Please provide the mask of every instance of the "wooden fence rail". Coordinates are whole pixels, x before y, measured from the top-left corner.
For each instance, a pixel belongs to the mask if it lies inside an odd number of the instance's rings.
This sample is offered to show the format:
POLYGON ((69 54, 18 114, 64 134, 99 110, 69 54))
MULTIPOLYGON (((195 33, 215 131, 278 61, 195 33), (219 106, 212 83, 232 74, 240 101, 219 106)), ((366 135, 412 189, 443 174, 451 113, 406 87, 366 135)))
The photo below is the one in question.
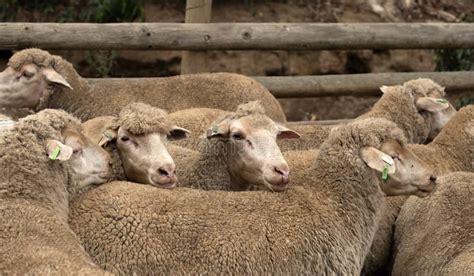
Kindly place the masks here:
MULTIPOLYGON (((408 80, 423 77, 432 79, 445 87, 448 93, 452 93, 464 91, 474 91, 474 71, 461 71, 457 72, 441 72, 387 73, 356 74, 344 75, 321 75, 315 76, 253 77, 271 91, 274 96, 278 98, 293 98, 314 97, 337 96, 377 96, 381 95, 379 87, 383 85, 393 85, 402 83, 408 80)), ((96 82, 113 80, 119 82, 140 82, 142 78, 114 78, 110 79, 88 79, 92 82, 96 82)))
POLYGON ((0 23, 0 48, 15 49, 30 47, 71 50, 75 49, 90 50, 106 49, 155 50, 324 50, 347 49, 405 49, 438 48, 474 48, 474 25, 467 23, 350 23, 222 23, 200 24, 165 23, 122 23, 104 24, 82 23, 0 23))

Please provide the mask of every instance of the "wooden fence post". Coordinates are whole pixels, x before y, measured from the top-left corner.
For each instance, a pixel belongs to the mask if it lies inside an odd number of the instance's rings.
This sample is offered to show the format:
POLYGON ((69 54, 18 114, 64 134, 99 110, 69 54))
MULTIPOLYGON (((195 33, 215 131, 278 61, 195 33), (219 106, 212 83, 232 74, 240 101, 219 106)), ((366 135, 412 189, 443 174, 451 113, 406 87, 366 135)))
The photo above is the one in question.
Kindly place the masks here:
MULTIPOLYGON (((186 4, 185 23, 210 23, 211 16, 212 0, 187 0, 186 4)), ((181 74, 189 74, 209 71, 206 51, 199 51, 193 52, 187 51, 183 51, 182 55, 181 68, 181 74)))

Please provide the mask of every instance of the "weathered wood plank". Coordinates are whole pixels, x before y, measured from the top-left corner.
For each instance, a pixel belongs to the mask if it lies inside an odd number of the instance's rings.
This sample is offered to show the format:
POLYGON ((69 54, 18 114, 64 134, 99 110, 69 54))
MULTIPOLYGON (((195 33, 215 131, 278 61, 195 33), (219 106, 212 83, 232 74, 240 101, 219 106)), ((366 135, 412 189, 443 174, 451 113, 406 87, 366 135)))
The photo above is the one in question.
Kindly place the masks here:
MULTIPOLYGON (((278 98, 294 98, 315 97, 338 96, 355 96, 359 97, 370 96, 381 96, 379 88, 383 85, 391 85, 400 84, 411 79, 422 78, 430 78, 442 85, 445 86, 448 93, 454 93, 462 91, 474 91, 474 71, 460 71, 458 72, 424 72, 402 73, 373 73, 367 74, 333 75, 301 76, 265 77, 253 77, 271 91, 274 96, 278 98)), ((96 82, 113 80, 119 82, 140 82, 141 78, 117 78, 113 79, 88 79, 92 82, 96 82)))
POLYGON ((82 23, 0 23, 0 48, 19 49, 29 47, 38 47, 46 49, 86 49, 173 50, 322 50, 349 49, 398 49, 431 48, 474 48, 474 25, 467 23, 315 23, 222 23, 200 24, 164 23, 122 23, 104 24, 82 23))
MULTIPOLYGON (((211 18, 212 0, 187 0, 186 5, 185 23, 210 23, 211 18)), ((182 53, 181 68, 181 74, 189 74, 209 71, 208 60, 207 55, 205 51, 185 51, 182 53)))

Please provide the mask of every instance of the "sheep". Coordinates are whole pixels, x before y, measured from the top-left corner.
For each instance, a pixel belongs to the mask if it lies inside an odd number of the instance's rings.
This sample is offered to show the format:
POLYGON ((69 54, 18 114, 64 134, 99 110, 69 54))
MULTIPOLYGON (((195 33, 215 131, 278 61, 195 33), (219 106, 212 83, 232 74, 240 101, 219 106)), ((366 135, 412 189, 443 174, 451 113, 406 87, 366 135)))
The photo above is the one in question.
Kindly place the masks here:
POLYGON ((391 86, 382 86, 381 90, 384 94, 381 99, 377 101, 370 111, 358 117, 357 119, 372 118, 378 117, 386 119, 396 123, 404 132, 409 141, 416 144, 425 143, 427 140, 432 139, 437 135, 446 122, 455 115, 456 111, 448 101, 443 98, 445 94, 444 88, 430 79, 425 79, 421 78, 408 81, 401 85, 391 86))
POLYGON ((99 81, 88 81, 79 76, 71 64, 62 58, 39 49, 27 49, 16 53, 10 58, 8 66, 0 75, 0 107, 12 107, 16 108, 25 107, 40 110, 46 107, 63 109, 76 115, 83 121, 100 116, 111 116, 118 113, 122 108, 131 102, 144 102, 167 110, 171 112, 192 107, 203 107, 218 108, 231 111, 235 109, 238 104, 253 100, 260 100, 266 104, 268 116, 279 122, 284 122, 286 118, 280 105, 268 90, 255 80, 238 74, 222 73, 187 75, 158 79, 150 79, 99 81))
POLYGON ((67 274, 90 275, 108 275, 92 262, 68 224, 69 201, 80 192, 88 189, 91 185, 105 183, 110 174, 109 157, 105 151, 81 134, 79 121, 63 111, 46 110, 21 119, 10 129, 0 133, 0 274, 25 275, 67 274))
POLYGON ((394 242, 393 267, 392 275, 474 275, 474 222, 473 218, 474 200, 474 172, 456 172, 439 177, 439 186, 436 192, 428 199, 411 198, 404 204, 396 222, 394 242))
POLYGON ((182 274, 328 274, 352 275, 360 273, 364 258, 369 249, 380 213, 378 209, 383 198, 382 189, 391 194, 415 194, 425 197, 435 186, 430 173, 416 157, 404 148, 404 136, 394 123, 381 119, 368 119, 334 129, 321 147, 313 172, 305 182, 305 186, 293 187, 282 193, 272 193, 265 191, 253 191, 234 193, 183 188, 171 190, 156 189, 124 182, 116 182, 103 185, 83 195, 74 202, 70 223, 94 261, 104 269, 123 274, 147 274, 151 273, 182 274), (406 164, 391 159, 389 155, 400 151, 409 159, 406 164), (386 169, 391 179, 387 182, 378 179, 386 169))
MULTIPOLYGON (((257 100, 238 106, 235 112, 227 112, 210 125, 206 139, 186 139, 185 143, 198 150, 192 150, 174 145, 168 145, 168 149, 175 162, 172 166, 180 176, 179 187, 191 187, 209 190, 245 190, 253 188, 271 189, 277 191, 286 189, 288 184, 289 168, 275 142, 276 138, 299 138, 298 134, 276 123, 265 115, 265 110, 257 100)), ((102 133, 111 132, 106 122, 113 119, 99 117, 84 124, 88 134, 94 136, 93 140, 97 141, 101 139, 102 133)), ((131 116, 138 116, 138 119, 134 119, 134 124, 139 123, 143 117, 152 118, 152 111, 148 111, 149 115, 143 115, 145 108, 142 106, 126 112, 131 116)), ((121 159, 130 159, 130 155, 134 155, 133 151, 123 152, 119 147, 121 159)), ((130 178, 128 173, 126 179, 141 183, 148 183, 141 179, 130 178)), ((149 143, 150 147, 166 149, 165 145, 153 144, 149 143)), ((137 161, 148 153, 141 153, 136 157, 137 161)), ((146 119, 156 123, 157 119, 146 119)), ((115 157, 119 154, 111 152, 115 157)), ((119 138, 116 143, 121 143, 119 138)))
MULTIPOLYGON (((377 102, 370 111, 355 119, 358 120, 369 118, 384 118, 396 123, 399 128, 403 130, 405 135, 408 139, 409 143, 424 143, 437 135, 446 122, 457 113, 451 104, 443 98, 445 94, 444 88, 431 80, 421 78, 408 81, 401 85, 389 86, 382 86, 381 90, 384 94, 377 102)), ((380 228, 376 233, 370 254, 367 257, 363 272, 364 275, 372 275, 383 272, 386 268, 388 264, 393 232, 393 228, 398 212, 406 199, 406 197, 394 198, 386 198, 386 205, 383 209, 383 219, 380 224, 380 228)))
POLYGON ((438 175, 441 175, 457 171, 474 171, 473 163, 474 151, 474 105, 470 105, 460 109, 457 113, 444 127, 440 133, 429 145, 409 145, 410 149, 413 151, 436 171, 438 175))
POLYGON ((176 125, 170 118, 166 111, 143 103, 131 103, 121 110, 117 117, 111 116, 98 117, 83 123, 84 133, 99 145, 105 147, 112 157, 114 180, 128 180, 144 184, 148 184, 162 188, 173 188, 177 185, 178 179, 175 172, 176 168, 175 163, 167 149, 167 140, 182 139, 188 135, 189 131, 176 125))
MULTIPOLYGON (((410 142, 415 143, 423 143, 435 137, 444 125, 456 112, 452 105, 442 97, 445 95, 444 88, 429 79, 415 79, 396 86, 382 86, 381 90, 384 94, 371 110, 356 119, 362 119, 372 117, 379 117, 387 119, 396 123, 404 131, 410 142)), ((301 135, 301 139, 295 140, 280 140, 278 144, 283 152, 290 150, 300 150, 317 149, 328 136, 334 125, 293 125, 290 126, 301 135)), ((204 131, 206 127, 213 119, 226 113, 227 112, 215 109, 191 109, 180 111, 170 115, 176 120, 183 124, 184 127, 191 129, 195 135, 199 135, 204 131)), ((180 145, 194 149, 187 141, 181 141, 180 145)))

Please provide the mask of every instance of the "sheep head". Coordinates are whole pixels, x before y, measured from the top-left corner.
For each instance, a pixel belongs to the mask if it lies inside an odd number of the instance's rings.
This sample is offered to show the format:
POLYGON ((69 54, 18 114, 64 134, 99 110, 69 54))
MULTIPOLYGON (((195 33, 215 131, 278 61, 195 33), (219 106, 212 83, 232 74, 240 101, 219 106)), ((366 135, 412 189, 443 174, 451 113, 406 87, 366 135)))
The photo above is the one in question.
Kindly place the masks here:
POLYGON ((162 188, 173 188, 177 185, 178 179, 175 172, 176 168, 174 161, 170 155, 167 148, 167 142, 170 140, 176 140, 186 138, 189 132, 188 130, 178 127, 169 119, 168 115, 164 110, 141 103, 134 103, 123 108, 118 117, 114 119, 112 123, 103 129, 103 137, 99 144, 103 144, 106 142, 115 142, 119 152, 125 174, 128 180, 140 183, 153 185, 162 188))
POLYGON ((11 57, 7 67, 4 71, 0 73, 0 107, 5 108, 30 108, 38 110, 39 108, 50 96, 52 87, 63 87, 72 90, 71 86, 60 73, 58 73, 54 67, 55 61, 58 57, 52 55, 45 51, 37 49, 27 49, 17 53, 11 57))
POLYGON ((403 195, 416 195, 420 197, 426 197, 436 188, 436 176, 429 167, 412 152, 407 148, 401 142, 394 139, 387 139, 379 149, 368 146, 361 148, 360 153, 362 160, 371 168, 376 171, 380 179, 380 186, 382 191, 388 196, 403 195))
POLYGON ((213 123, 211 128, 206 131, 206 137, 209 139, 220 139, 226 141, 226 152, 227 166, 232 179, 233 185, 246 186, 250 184, 256 187, 263 187, 275 191, 281 191, 287 189, 289 182, 289 175, 290 169, 277 144, 275 139, 300 138, 299 134, 275 122, 265 115, 263 107, 259 102, 249 102, 238 107, 236 112, 230 114, 218 119, 213 123))
POLYGON ((444 98, 445 94, 445 88, 430 79, 421 78, 419 79, 411 80, 406 82, 402 85, 390 86, 383 86, 380 88, 383 93, 391 93, 391 91, 400 91, 411 94, 413 97, 415 106, 418 111, 425 119, 426 123, 429 127, 428 140, 432 140, 440 131, 444 126, 456 113, 456 111, 452 105, 444 98))

